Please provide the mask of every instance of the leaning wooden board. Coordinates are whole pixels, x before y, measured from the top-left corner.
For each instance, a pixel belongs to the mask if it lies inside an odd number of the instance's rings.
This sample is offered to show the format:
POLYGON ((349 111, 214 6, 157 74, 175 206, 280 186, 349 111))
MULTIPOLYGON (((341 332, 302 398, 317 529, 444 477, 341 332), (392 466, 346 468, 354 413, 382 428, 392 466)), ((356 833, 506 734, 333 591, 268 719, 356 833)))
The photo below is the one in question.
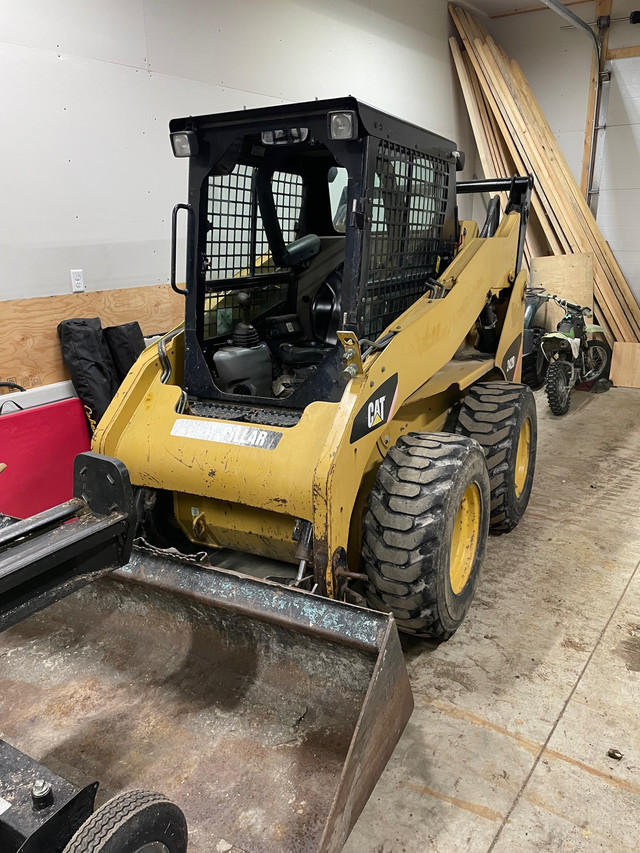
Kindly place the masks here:
MULTIPOLYGON (((569 254, 534 258, 531 266, 530 287, 542 287, 546 293, 555 295, 593 310, 593 269, 592 256, 588 254, 569 254)), ((536 325, 541 325, 551 331, 555 329, 563 314, 562 309, 553 302, 549 302, 536 314, 536 325)))
POLYGON ((615 342, 613 349, 612 364, 611 366, 610 377, 614 385, 623 387, 640 388, 640 344, 636 343, 622 342, 615 342))
POLYGON ((63 320, 82 317, 100 317, 103 327, 138 320, 145 335, 168 331, 183 321, 184 298, 174 293, 167 284, 142 287, 71 294, 0 302, 0 316, 2 320, 2 334, 0 338, 0 381, 10 380, 28 388, 60 381, 68 378, 62 360, 56 326, 63 320))

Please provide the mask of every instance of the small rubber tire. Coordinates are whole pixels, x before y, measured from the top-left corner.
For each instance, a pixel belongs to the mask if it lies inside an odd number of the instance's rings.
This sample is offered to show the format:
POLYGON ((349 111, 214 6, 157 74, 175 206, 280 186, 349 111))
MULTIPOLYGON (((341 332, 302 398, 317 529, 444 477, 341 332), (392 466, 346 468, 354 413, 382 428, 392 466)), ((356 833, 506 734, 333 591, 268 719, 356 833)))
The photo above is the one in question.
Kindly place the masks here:
POLYGON ((467 393, 462 403, 458 417, 457 431, 478 441, 485 454, 490 479, 491 499, 490 533, 495 534, 508 533, 516 527, 525 513, 531 493, 535 471, 537 440, 537 416, 535 400, 530 388, 524 384, 499 381, 473 384, 467 393), (524 455, 522 451, 521 439, 525 440, 524 455))
POLYGON ((563 359, 558 359, 551 362, 548 370, 545 390, 549 407, 552 413, 557 416, 564 416, 569 410, 573 388, 571 380, 571 365, 563 359))
POLYGON ((108 801, 91 815, 81 826, 64 849, 64 853, 136 853, 147 845, 156 844, 163 845, 169 853, 186 853, 188 840, 186 820, 181 810, 161 794, 138 790, 134 790, 119 794, 108 801))
POLYGON ((536 390, 540 388, 544 385, 548 367, 548 361, 544 354, 541 345, 542 337, 547 333, 545 328, 540 327, 533 327, 533 348, 531 353, 523 357, 522 366, 522 381, 529 386, 532 390, 536 390))
POLYGON ((452 636, 463 620, 473 599, 484 555, 489 523, 489 480, 483 453, 477 442, 462 436, 444 433, 410 433, 397 441, 380 465, 364 518, 362 557, 363 567, 368 577, 366 595, 369 605, 375 609, 393 613, 399 630, 415 635, 445 640, 452 636), (451 574, 451 557, 454 531, 464 499, 469 488, 478 509, 474 532, 469 542, 476 549, 468 552, 468 572, 461 575, 462 587, 454 593, 451 574))
POLYGON ((602 363, 600 368, 595 374, 585 377, 586 381, 595 382, 601 379, 606 379, 609 377, 612 355, 612 351, 608 343, 598 340, 589 340, 587 343, 587 350, 599 349, 602 354, 602 363))

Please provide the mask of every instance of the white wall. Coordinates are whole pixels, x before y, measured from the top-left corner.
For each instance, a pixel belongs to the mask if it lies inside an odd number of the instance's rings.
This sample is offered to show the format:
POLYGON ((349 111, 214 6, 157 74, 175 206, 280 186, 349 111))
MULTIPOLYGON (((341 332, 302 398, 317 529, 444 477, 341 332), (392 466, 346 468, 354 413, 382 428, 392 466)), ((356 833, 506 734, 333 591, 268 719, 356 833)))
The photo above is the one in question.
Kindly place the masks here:
POLYGON ((0 7, 0 77, 4 82, 0 127, 2 204, 0 211, 0 300, 70 292, 69 269, 82 268, 89 291, 168 282, 169 219, 172 206, 186 196, 186 163, 172 158, 167 124, 171 117, 350 94, 451 138, 472 155, 472 137, 451 68, 447 42, 450 27, 445 0, 215 0, 104 0, 100 4, 81 0, 2 0, 0 7))
MULTIPOLYGON (((496 42, 513 58, 517 60, 534 92, 575 176, 580 180, 584 141, 589 83, 593 48, 587 34, 567 26, 567 22, 551 10, 546 10, 494 19, 486 23, 496 42)), ((572 11, 588 22, 594 19, 595 3, 586 3, 570 7, 572 11)))
MULTIPOLYGON (((545 10, 491 20, 487 25, 495 39, 522 67, 576 177, 580 181, 592 51, 589 36, 573 28, 565 28, 566 22, 551 10, 545 10)), ((640 301, 640 150, 640 58, 613 61, 612 79, 603 153, 603 164, 597 218, 605 237, 609 242, 636 296, 640 301)), ((611 25, 609 41, 610 48, 640 43, 640 26, 622 22, 611 25)), ((637 0, 613 0, 612 18, 625 17, 638 5, 637 0)), ((585 20, 594 21, 595 3, 585 3, 571 8, 585 20)))

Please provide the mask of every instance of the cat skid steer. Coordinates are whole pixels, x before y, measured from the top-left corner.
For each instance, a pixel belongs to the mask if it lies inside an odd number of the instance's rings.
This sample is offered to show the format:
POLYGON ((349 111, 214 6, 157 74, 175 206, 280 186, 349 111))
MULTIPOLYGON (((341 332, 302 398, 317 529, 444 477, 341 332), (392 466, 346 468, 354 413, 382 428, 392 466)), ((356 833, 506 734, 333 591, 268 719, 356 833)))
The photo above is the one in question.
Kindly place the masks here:
POLYGON ((185 299, 185 323, 145 350, 127 376, 94 434, 93 451, 123 461, 133 486, 140 542, 128 564, 0 634, 13 700, 1 705, 3 731, 20 750, 33 744, 84 783, 98 777, 113 794, 135 786, 160 790, 183 809, 190 830, 190 851, 340 851, 408 720, 413 705, 397 631, 446 640, 456 631, 472 603, 488 535, 513 530, 527 507, 535 466, 536 416, 531 390, 519 383, 526 275, 521 266, 531 187, 530 177, 458 183, 454 179, 463 159, 452 142, 348 98, 174 120, 170 126, 174 154, 189 161, 189 195, 173 214, 172 286, 185 299), (495 196, 483 227, 458 219, 457 194, 507 192, 509 201, 502 217, 495 196), (180 210, 185 212, 186 284, 176 283, 180 210), (38 654, 54 666, 34 667, 38 654))

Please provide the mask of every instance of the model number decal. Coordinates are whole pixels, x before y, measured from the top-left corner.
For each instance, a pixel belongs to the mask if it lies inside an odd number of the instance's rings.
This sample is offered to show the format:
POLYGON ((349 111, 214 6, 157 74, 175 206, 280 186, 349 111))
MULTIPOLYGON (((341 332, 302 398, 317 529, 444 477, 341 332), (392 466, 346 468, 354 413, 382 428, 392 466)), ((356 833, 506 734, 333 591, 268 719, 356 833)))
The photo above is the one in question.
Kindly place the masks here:
POLYGON ((185 418, 176 420, 171 431, 172 436, 201 440, 225 444, 229 444, 268 449, 276 448, 283 434, 277 431, 261 429, 257 427, 211 421, 204 422, 185 418))
POLYGON ((358 412, 354 420, 350 439, 350 443, 354 443, 390 420, 393 413, 396 399, 398 382, 398 374, 394 374, 374 391, 358 412))
POLYGON ((521 359, 522 347, 522 334, 519 333, 506 352, 502 361, 502 367, 506 380, 513 380, 519 365, 521 359))

